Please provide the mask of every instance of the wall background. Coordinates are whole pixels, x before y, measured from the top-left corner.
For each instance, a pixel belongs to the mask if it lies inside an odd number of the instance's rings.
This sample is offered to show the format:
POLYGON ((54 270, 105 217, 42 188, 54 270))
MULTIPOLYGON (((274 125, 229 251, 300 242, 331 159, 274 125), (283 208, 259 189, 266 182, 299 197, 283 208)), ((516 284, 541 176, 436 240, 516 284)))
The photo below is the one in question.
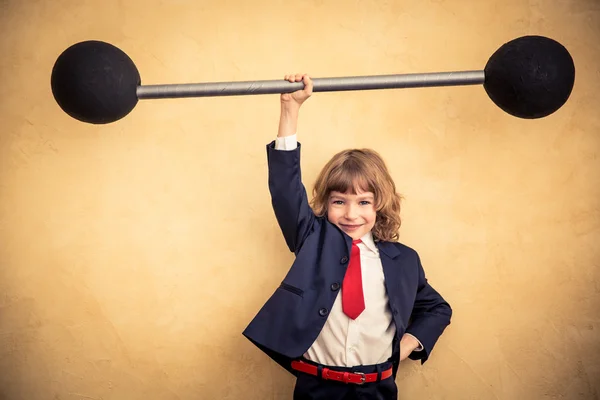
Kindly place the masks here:
POLYGON ((107 126, 91 126, 71 119, 58 108, 50 91, 50 71, 57 56, 72 43, 97 38, 119 46, 137 63, 144 84, 275 79, 292 72, 307 72, 316 77, 480 69, 502 43, 522 35, 541 33, 566 45, 576 61, 577 77, 572 97, 564 107, 548 118, 532 121, 513 118, 494 106, 480 86, 315 94, 303 107, 299 129, 305 185, 310 189, 320 168, 335 152, 348 147, 373 147, 385 157, 404 199, 401 241, 419 251, 430 281, 454 307, 453 321, 424 367, 409 361, 401 367, 397 380, 402 398, 439 399, 591 399, 600 398, 600 116, 600 3, 594 0, 479 1, 252 1, 31 1, 0 0, 0 262, 0 400, 291 399, 294 380, 242 337, 242 330, 283 278, 292 260, 275 221, 268 196, 265 145, 277 135, 278 96, 142 101, 127 118, 107 126))

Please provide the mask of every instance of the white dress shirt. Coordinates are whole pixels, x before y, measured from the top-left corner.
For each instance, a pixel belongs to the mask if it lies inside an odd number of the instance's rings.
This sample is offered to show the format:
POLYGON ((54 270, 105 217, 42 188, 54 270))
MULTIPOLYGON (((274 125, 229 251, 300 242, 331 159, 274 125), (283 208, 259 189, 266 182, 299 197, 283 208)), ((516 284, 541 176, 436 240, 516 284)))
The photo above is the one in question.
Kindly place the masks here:
MULTIPOLYGON (((392 343, 396 330, 389 304, 389 300, 384 283, 385 279, 378 249, 375 245, 371 231, 361 238, 362 243, 357 244, 360 250, 362 279, 365 304, 365 310, 354 321, 343 313, 342 306, 342 290, 339 291, 324 326, 316 340, 304 355, 306 359, 323 365, 347 367, 378 364, 387 361, 392 355, 392 343)), ((282 137, 277 137, 275 145, 276 150, 294 150, 297 146, 296 135, 282 137)), ((420 342, 418 350, 423 347, 420 342)))

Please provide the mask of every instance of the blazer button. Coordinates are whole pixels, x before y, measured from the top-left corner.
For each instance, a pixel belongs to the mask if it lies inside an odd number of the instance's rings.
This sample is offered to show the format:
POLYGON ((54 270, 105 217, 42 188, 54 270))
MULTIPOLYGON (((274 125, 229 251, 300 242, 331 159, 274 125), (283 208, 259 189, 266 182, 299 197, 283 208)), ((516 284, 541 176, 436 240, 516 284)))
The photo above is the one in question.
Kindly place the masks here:
POLYGON ((336 282, 332 284, 331 285, 330 287, 332 291, 336 291, 340 288, 340 284, 336 282))
POLYGON ((341 258, 340 263, 343 264, 347 262, 348 261, 348 257, 346 256, 345 256, 341 258))
POLYGON ((326 316, 328 314, 328 310, 325 308, 321 308, 319 311, 319 315, 322 316, 326 316))

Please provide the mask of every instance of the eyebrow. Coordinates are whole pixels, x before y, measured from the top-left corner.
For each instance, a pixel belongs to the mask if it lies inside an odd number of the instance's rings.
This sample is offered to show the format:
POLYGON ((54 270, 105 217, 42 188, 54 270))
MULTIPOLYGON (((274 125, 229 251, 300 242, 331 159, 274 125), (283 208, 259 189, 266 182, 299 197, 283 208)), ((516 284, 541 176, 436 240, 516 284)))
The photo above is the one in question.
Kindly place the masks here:
MULTIPOLYGON (((357 200, 374 200, 374 195, 369 194, 367 195, 361 195, 357 196, 357 200)), ((345 200, 347 197, 345 195, 333 194, 330 197, 330 199, 340 199, 345 200)))

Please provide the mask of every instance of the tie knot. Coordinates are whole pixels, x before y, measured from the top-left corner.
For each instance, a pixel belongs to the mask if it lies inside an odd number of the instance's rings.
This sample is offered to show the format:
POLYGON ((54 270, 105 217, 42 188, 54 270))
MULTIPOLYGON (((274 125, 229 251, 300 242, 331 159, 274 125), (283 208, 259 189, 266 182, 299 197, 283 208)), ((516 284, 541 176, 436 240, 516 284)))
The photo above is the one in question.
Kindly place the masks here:
POLYGON ((362 241, 361 239, 356 239, 358 240, 353 240, 352 243, 354 245, 356 245, 363 242, 362 241))

